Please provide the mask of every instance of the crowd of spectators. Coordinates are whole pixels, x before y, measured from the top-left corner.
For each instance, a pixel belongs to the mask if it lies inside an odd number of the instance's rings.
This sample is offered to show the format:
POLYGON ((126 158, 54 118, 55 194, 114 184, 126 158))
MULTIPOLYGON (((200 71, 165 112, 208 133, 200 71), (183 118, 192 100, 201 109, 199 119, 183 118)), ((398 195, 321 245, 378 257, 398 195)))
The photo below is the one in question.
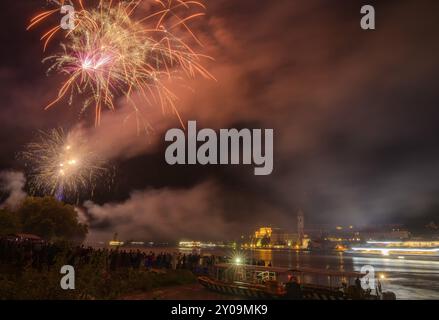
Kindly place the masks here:
POLYGON ((131 250, 126 250, 122 248, 95 248, 83 246, 70 247, 41 241, 18 241, 4 238, 6 239, 0 239, 0 264, 12 265, 19 269, 22 267, 29 267, 41 270, 48 270, 61 260, 67 264, 75 266, 94 264, 101 262, 104 264, 107 271, 112 272, 120 270, 133 269, 137 270, 144 268, 149 270, 156 269, 170 269, 174 270, 181 269, 190 270, 196 273, 206 273, 211 267, 217 263, 226 262, 224 257, 209 255, 204 255, 194 252, 185 253, 177 252, 156 252, 137 249, 131 250))

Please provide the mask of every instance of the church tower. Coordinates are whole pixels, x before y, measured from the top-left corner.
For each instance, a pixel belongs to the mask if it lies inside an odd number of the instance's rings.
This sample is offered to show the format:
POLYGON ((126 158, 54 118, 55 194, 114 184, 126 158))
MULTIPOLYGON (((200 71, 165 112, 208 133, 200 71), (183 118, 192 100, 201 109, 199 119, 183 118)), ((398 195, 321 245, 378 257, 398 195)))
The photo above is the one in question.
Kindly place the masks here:
POLYGON ((298 238, 299 246, 301 246, 303 245, 304 233, 304 214, 302 210, 299 210, 298 214, 297 215, 297 226, 298 238))

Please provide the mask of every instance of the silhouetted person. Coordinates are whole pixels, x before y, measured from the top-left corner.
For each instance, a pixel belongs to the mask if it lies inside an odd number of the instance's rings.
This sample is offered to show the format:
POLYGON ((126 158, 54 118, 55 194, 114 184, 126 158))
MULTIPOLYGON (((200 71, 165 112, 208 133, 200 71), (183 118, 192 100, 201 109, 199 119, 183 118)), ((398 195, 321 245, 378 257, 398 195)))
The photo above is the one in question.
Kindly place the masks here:
POLYGON ((355 281, 355 286, 358 291, 361 291, 362 287, 361 289, 361 281, 357 276, 357 279, 355 281))
POLYGON ((286 299, 291 300, 301 300, 303 299, 301 287, 300 285, 293 276, 288 276, 288 281, 285 286, 286 292, 286 299))

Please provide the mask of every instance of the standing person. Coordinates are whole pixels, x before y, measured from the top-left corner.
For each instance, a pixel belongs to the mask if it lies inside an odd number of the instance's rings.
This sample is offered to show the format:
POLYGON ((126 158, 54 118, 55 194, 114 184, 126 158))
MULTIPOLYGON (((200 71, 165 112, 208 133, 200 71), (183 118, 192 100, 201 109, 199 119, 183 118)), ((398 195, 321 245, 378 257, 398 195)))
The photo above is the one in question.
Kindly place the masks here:
POLYGON ((361 280, 357 277, 355 281, 355 286, 358 291, 362 290, 361 289, 361 280))
POLYGON ((178 259, 176 252, 175 251, 172 255, 171 261, 172 269, 172 270, 176 270, 177 269, 178 259))
POLYGON ((361 281, 358 277, 355 281, 355 299, 362 299, 363 293, 363 291, 361 281))
POLYGON ((358 277, 355 281, 355 283, 356 291, 360 294, 362 292, 362 288, 361 281, 358 277))
POLYGON ((294 276, 290 275, 288 277, 288 281, 285 286, 286 292, 286 299, 289 300, 301 300, 303 299, 301 287, 297 280, 294 276))

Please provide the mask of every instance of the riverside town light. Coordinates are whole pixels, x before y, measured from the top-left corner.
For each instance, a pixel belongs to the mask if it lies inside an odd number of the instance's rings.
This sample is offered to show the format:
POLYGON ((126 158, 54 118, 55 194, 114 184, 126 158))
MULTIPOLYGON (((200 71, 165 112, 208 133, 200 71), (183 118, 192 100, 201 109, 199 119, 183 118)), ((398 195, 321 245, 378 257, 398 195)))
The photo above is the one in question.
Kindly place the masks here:
POLYGON ((205 165, 236 165, 240 164, 242 157, 242 164, 246 165, 255 164, 254 175, 270 175, 273 170, 273 141, 274 129, 264 129, 264 139, 262 139, 262 129, 243 129, 239 131, 236 129, 221 129, 219 133, 219 139, 215 130, 209 129, 202 129, 197 134, 197 128, 196 121, 189 121, 187 133, 187 147, 186 144, 186 136, 184 131, 180 129, 172 129, 167 132, 165 137, 165 141, 173 143, 168 147, 165 154, 166 162, 170 165, 183 165, 187 164, 192 165, 198 164, 205 165), (242 155, 240 150, 242 145, 242 155), (264 152, 261 151, 264 146, 264 152), (219 145, 219 154, 218 151, 218 143, 219 145))

